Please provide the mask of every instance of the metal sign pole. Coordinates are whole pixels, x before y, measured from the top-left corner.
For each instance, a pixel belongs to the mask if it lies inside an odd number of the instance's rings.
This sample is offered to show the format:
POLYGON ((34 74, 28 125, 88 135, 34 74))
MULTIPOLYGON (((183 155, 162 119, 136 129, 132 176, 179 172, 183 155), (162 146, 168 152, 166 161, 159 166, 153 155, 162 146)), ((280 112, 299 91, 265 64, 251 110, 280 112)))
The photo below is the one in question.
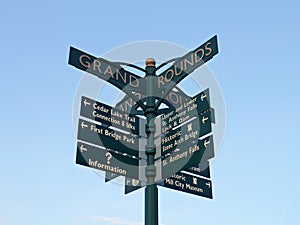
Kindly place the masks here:
POLYGON ((154 157, 156 153, 156 147, 154 142, 155 126, 155 120, 156 116, 155 111, 155 89, 154 85, 156 68, 155 65, 155 60, 151 58, 146 60, 146 110, 143 112, 146 117, 147 121, 146 125, 147 141, 146 149, 147 161, 147 165, 145 173, 147 180, 147 185, 145 189, 145 225, 158 225, 158 191, 157 186, 155 183, 156 169, 154 163, 154 157))

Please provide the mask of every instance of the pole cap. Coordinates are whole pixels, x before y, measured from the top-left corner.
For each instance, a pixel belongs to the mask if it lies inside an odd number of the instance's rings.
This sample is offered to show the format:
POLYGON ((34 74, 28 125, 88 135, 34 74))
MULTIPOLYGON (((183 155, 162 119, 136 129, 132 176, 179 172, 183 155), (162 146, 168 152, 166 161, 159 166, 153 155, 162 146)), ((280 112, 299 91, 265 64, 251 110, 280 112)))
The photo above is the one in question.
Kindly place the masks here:
POLYGON ((148 58, 146 61, 146 65, 147 67, 150 66, 155 66, 156 62, 154 58, 148 58))

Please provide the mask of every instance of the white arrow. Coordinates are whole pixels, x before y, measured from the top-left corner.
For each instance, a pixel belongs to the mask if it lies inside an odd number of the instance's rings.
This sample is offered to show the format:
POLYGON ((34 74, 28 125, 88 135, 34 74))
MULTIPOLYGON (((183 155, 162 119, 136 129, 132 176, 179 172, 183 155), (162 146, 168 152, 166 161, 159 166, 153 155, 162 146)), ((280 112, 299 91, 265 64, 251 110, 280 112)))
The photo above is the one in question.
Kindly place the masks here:
POLYGON ((206 184, 210 189, 211 187, 211 186, 210 182, 207 182, 206 184))
POLYGON ((127 178, 127 181, 126 182, 128 186, 132 181, 131 178, 127 178))
POLYGON ((202 94, 201 97, 201 101, 205 100, 203 99, 206 98, 206 95, 204 94, 202 94))
POLYGON ((87 151, 86 147, 85 149, 83 145, 82 144, 80 148, 81 154, 83 151, 87 151))
POLYGON ((202 121, 203 125, 206 121, 207 119, 208 121, 208 117, 203 116, 202 119, 202 121))
POLYGON ((85 106, 90 105, 90 104, 85 98, 84 103, 85 106))
POLYGON ((204 143, 204 145, 205 149, 208 145, 209 143, 210 145, 210 141, 205 140, 204 143))
POLYGON ((88 127, 88 125, 85 125, 83 121, 82 120, 81 126, 83 130, 85 127, 88 127))

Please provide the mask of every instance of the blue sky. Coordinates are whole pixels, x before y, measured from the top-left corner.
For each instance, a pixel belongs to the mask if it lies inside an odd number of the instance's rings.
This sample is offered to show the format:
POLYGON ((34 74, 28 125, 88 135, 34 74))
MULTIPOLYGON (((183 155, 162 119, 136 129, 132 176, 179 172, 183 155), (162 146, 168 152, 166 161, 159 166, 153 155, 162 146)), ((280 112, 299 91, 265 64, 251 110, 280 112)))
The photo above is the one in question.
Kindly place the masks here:
POLYGON ((189 49, 194 49, 214 35, 218 35, 219 53, 208 65, 215 75, 222 90, 226 106, 226 133, 219 153, 211 168, 214 192, 214 201, 163 188, 159 188, 160 216, 161 225, 194 224, 270 224, 274 225, 289 224, 299 224, 300 194, 299 172, 300 168, 299 120, 300 107, 299 74, 300 4, 296 1, 237 1, 215 2, 187 1, 182 2, 140 1, 115 2, 93 1, 56 1, 46 2, 30 1, 6 1, 1 4, 0 15, 1 38, 0 47, 1 51, 0 60, 1 69, 0 84, 1 119, 0 196, 0 225, 66 224, 137 225, 143 223, 143 189, 125 196, 122 186, 115 184, 105 184, 102 178, 89 169, 74 164, 76 138, 73 133, 72 114, 74 97, 80 81, 85 74, 67 64, 68 52, 71 45, 97 56, 103 55, 110 50, 126 43, 147 40, 157 40, 175 43, 189 49))

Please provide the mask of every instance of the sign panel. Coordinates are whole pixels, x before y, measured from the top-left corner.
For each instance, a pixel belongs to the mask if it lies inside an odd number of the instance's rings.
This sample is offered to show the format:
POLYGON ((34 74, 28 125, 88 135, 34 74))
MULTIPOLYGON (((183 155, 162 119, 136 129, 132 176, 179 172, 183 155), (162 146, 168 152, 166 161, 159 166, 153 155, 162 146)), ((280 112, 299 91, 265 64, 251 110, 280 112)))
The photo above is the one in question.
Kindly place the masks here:
POLYGON ((164 180, 164 181, 160 183, 161 186, 169 188, 187 193, 192 194, 199 196, 204 197, 211 199, 213 198, 212 191, 212 182, 209 180, 204 179, 199 177, 184 173, 180 172, 179 172, 164 180))
POLYGON ((206 152, 214 152, 213 147, 213 136, 208 136, 210 137, 205 138, 202 140, 198 140, 198 142, 194 144, 191 143, 189 147, 176 150, 171 153, 167 156, 163 158, 162 158, 161 162, 162 174, 162 178, 170 177, 170 176, 183 169, 184 168, 188 168, 194 166, 198 166, 202 160, 203 161, 209 160, 205 157, 209 156, 204 154, 206 152))
MULTIPOLYGON (((184 172, 177 172, 176 174, 171 176, 171 177, 165 179, 157 184, 160 186, 165 187, 184 192, 212 199, 212 184, 210 180, 201 178, 197 176, 192 174, 188 174, 184 172)), ((125 194, 127 194, 136 190, 141 189, 139 188, 146 186, 141 181, 130 178, 126 178, 125 181, 125 194)))
POLYGON ((215 36, 194 50, 189 52, 185 55, 179 58, 167 69, 158 76, 158 81, 157 87, 159 91, 163 89, 166 94, 177 84, 196 69, 211 59, 218 53, 217 36, 215 36))
POLYGON ((81 103, 81 108, 80 115, 89 119, 94 120, 101 123, 106 125, 115 127, 123 130, 133 132, 131 133, 139 135, 139 118, 133 115, 129 115, 123 112, 122 111, 110 106, 91 99, 87 97, 82 96, 81 103))
POLYGON ((104 126, 89 122, 83 119, 79 119, 78 130, 78 139, 87 142, 100 146, 115 150, 115 151, 119 151, 122 153, 126 153, 132 156, 139 157, 139 139, 135 136, 131 134, 127 134, 108 128, 104 126))
POLYGON ((138 169, 139 161, 138 159, 127 156, 107 150, 95 147, 94 146, 78 142, 77 144, 76 163, 84 166, 94 168, 99 170, 106 171, 119 175, 133 178, 138 180, 139 176, 139 171, 138 169))
MULTIPOLYGON (((185 146, 205 135, 210 133, 212 131, 211 122, 211 116, 210 111, 208 111, 202 115, 199 115, 199 118, 195 118, 187 123, 173 130, 171 130, 167 133, 161 138, 161 155, 163 156, 173 151, 177 148, 180 148, 181 146, 185 146)), ((173 120, 169 120, 170 124, 177 118, 173 120)), ((172 123, 175 125, 176 123, 177 122, 172 123)), ((171 125, 168 126, 172 127, 171 125)), ((163 121, 162 124, 164 124, 163 121)), ((179 120, 180 122, 180 117, 179 120)))
MULTIPOLYGON (((181 172, 187 172, 192 174, 192 175, 205 177, 206 178, 211 178, 210 173, 210 165, 209 161, 205 161, 203 155, 203 157, 200 164, 190 167, 181 169, 181 172)), ((144 184, 141 180, 137 180, 130 178, 125 177, 125 192, 123 193, 127 194, 136 190, 140 189, 140 188, 145 186, 146 185, 145 181, 144 184)), ((207 152, 213 150, 213 148, 210 148, 205 151, 207 152)))
POLYGON ((187 121, 193 117, 195 116, 202 115, 210 111, 210 118, 211 122, 214 122, 212 118, 213 118, 212 114, 214 113, 210 106, 209 93, 209 89, 207 89, 192 98, 188 99, 180 105, 173 110, 171 110, 167 112, 161 117, 162 119, 161 123, 162 125, 162 132, 166 132, 174 127, 179 125, 187 121))
POLYGON ((126 93, 132 94, 133 91, 141 93, 145 93, 145 83, 143 78, 126 70, 122 67, 102 58, 97 58, 91 55, 73 47, 70 47, 69 58, 68 64, 69 64, 79 69, 87 72, 98 77, 99 78, 104 80, 110 83, 120 89, 126 93))

